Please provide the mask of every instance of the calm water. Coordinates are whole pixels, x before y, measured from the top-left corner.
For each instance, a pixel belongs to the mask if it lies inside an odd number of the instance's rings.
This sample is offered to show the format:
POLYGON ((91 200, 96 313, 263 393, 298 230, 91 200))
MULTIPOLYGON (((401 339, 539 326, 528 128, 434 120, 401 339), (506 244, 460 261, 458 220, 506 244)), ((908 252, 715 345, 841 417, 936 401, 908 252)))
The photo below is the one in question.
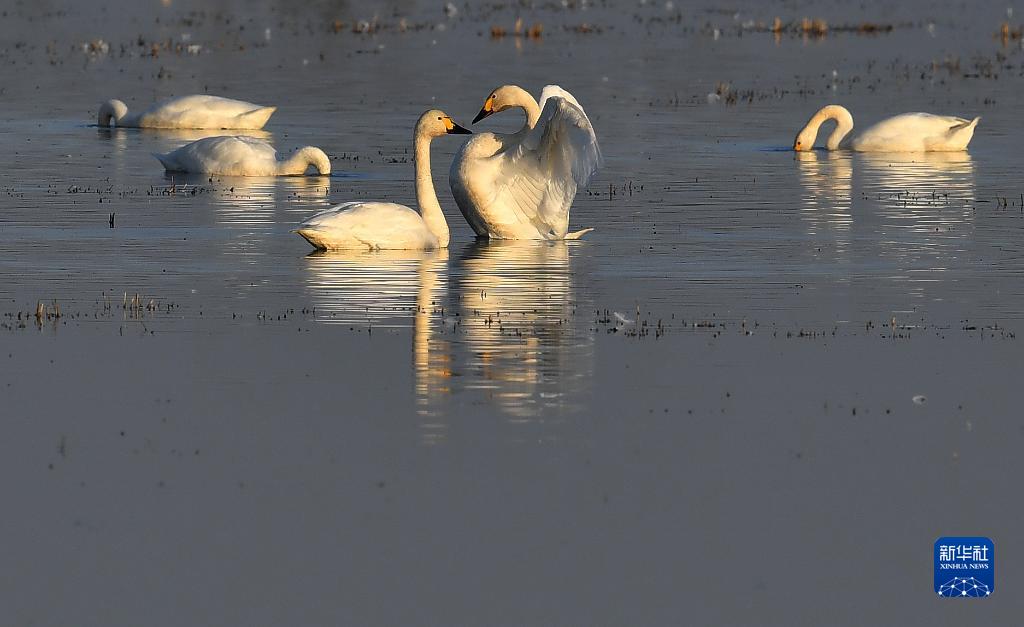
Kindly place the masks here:
MULTIPOLYGON (((479 8, 462 5, 449 17, 440 2, 184 3, 13 3, 0 22, 0 475, 6 515, 0 517, 0 623, 13 625, 662 624, 725 625, 1014 624, 1024 610, 1019 492, 1024 428, 1016 392, 1024 363, 1016 334, 1024 328, 1024 211, 1019 161, 1024 55, 1020 40, 998 38, 1006 3, 895 3, 885 8, 799 2, 714 4, 636 2, 479 8), (409 128, 420 112, 436 105, 466 125, 494 86, 516 82, 536 93, 549 81, 573 91, 597 127, 607 165, 573 206, 571 228, 595 227, 583 241, 551 244, 475 242, 446 188, 456 138, 435 141, 431 163, 453 238, 449 251, 315 254, 289 229, 324 206, 364 198, 414 204, 409 128), (333 157, 333 176, 272 179, 168 177, 153 157, 204 135, 93 127, 99 102, 116 96, 137 110, 157 99, 205 91, 280 106, 264 134, 282 150, 317 144, 333 157), (860 126, 911 109, 983 118, 969 153, 948 155, 795 154, 787 149, 809 115, 828 101, 845 104, 860 126), (931 549, 936 536, 990 535, 1000 550, 995 594, 984 602, 939 603, 931 589, 931 549), (823 39, 764 32, 774 18, 825 17, 833 28, 823 39), (544 26, 540 40, 490 34, 492 24, 513 31, 516 16, 544 26), (866 22, 895 25, 894 31, 870 36, 842 30, 866 22), (39 301, 60 306, 62 318, 35 322, 39 301)), ((522 118, 506 113, 479 124, 485 130, 515 131, 522 118)))

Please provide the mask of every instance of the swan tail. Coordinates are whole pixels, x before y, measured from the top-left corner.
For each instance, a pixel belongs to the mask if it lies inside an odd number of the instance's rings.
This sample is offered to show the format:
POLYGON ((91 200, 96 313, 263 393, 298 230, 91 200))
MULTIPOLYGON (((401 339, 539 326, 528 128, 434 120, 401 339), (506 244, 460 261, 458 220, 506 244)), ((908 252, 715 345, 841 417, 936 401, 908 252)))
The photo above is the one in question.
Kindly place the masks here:
POLYGON ((276 107, 264 107, 246 112, 237 116, 237 129, 257 130, 262 128, 276 110, 276 107))
POLYGON ((170 154, 151 153, 153 157, 160 161, 166 171, 176 171, 180 170, 179 166, 173 159, 170 154))
POLYGON ((572 232, 566 234, 563 239, 568 240, 578 240, 588 233, 595 229, 591 227, 572 232))
POLYGON ((318 250, 327 250, 328 248, 320 232, 312 228, 306 227, 301 227, 291 231, 297 234, 304 238, 309 243, 318 250))
POLYGON ((980 116, 970 121, 965 120, 960 124, 951 127, 948 136, 953 149, 960 150, 965 150, 973 137, 977 125, 981 118, 980 116))
POLYGON ((951 127, 949 131, 954 131, 954 132, 963 130, 972 129, 973 130, 981 119, 981 117, 979 116, 970 121, 962 120, 957 124, 951 127))

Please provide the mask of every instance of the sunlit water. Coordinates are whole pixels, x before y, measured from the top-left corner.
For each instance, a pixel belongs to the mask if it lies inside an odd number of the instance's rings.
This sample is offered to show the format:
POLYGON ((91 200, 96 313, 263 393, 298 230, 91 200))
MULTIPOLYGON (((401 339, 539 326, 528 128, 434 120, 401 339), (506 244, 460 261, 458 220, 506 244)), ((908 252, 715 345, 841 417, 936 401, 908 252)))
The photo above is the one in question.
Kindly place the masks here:
MULTIPOLYGON (((1019 39, 1000 40, 1006 4, 739 5, 726 11, 677 1, 521 9, 525 24, 543 23, 540 39, 514 36, 515 9, 462 7, 450 18, 439 3, 167 3, 16 4, 0 22, 0 405, 4 418, 0 462, 7 515, 0 519, 2 624, 303 625, 356 624, 1010 624, 1021 614, 1017 488, 1024 432, 1015 393, 1022 363, 1017 337, 1024 314, 1024 209, 1018 156, 1024 58, 1019 39), (422 109, 439 107, 467 125, 491 89, 508 81, 532 90, 554 81, 576 94, 597 128, 607 164, 573 206, 571 228, 595 227, 582 242, 475 242, 446 188, 457 137, 434 141, 431 164, 453 239, 449 251, 311 254, 294 225, 331 204, 364 198, 414 204, 410 126, 422 109), (154 157, 208 133, 95 128, 99 102, 116 96, 136 110, 159 98, 207 91, 280 107, 262 134, 282 151, 315 144, 332 155, 333 176, 267 179, 166 175, 154 157), (983 118, 968 154, 851 154, 787 150, 808 116, 828 101, 846 104, 860 129, 886 115, 915 110, 983 118), (980 604, 935 603, 930 588, 931 543, 941 534, 991 535, 1002 554, 995 595, 980 604), (828 18, 833 30, 824 38, 765 32, 775 16, 828 18), (896 25, 892 33, 861 35, 841 29, 864 22, 896 25), (108 51, 80 47, 101 38, 108 51)), ((477 126, 510 132, 522 124, 517 114, 501 114, 477 126)))

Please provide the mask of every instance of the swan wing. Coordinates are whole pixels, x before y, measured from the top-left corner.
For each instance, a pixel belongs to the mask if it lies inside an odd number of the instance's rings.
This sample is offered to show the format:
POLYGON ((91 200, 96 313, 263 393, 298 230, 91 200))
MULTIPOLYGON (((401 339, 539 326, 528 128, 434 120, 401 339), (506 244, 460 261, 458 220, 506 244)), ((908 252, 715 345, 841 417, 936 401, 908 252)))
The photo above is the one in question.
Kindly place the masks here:
POLYGON ((295 231, 317 248, 330 249, 364 248, 371 249, 418 249, 433 248, 437 246, 437 238, 431 234, 421 216, 411 208, 394 203, 355 201, 341 204, 316 214, 299 225, 295 231))
POLYGON ((216 116, 230 117, 240 115, 264 107, 253 103, 210 95, 190 95, 171 99, 157 104, 150 108, 146 113, 157 114, 163 116, 176 116, 200 110, 216 116))
POLYGON ((496 205, 502 207, 510 221, 523 225, 530 225, 546 239, 562 239, 567 233, 569 210, 578 188, 587 185, 601 163, 602 158, 594 129, 584 111, 570 94, 555 86, 548 86, 542 94, 543 107, 537 124, 501 155, 504 160, 496 174, 493 187, 496 205))
POLYGON ((854 148, 864 150, 959 150, 965 148, 971 137, 978 119, 970 120, 954 116, 947 116, 916 112, 894 116, 881 121, 862 132, 855 140, 854 148))
POLYGON ((542 91, 540 103, 541 113, 537 123, 520 144, 520 150, 531 150, 551 166, 569 171, 578 186, 586 186, 601 164, 603 159, 593 126, 582 107, 570 93, 556 85, 548 85, 542 91))
POLYGON ((265 107, 253 103, 208 95, 192 95, 176 98, 156 104, 139 115, 139 125, 146 127, 169 128, 226 128, 259 129, 263 126, 276 109, 275 107, 265 107))
POLYGON ((216 174, 229 176, 270 175, 276 173, 277 166, 276 151, 270 143, 260 139, 244 136, 219 136, 205 138, 195 141, 165 155, 156 156, 170 170, 216 174))

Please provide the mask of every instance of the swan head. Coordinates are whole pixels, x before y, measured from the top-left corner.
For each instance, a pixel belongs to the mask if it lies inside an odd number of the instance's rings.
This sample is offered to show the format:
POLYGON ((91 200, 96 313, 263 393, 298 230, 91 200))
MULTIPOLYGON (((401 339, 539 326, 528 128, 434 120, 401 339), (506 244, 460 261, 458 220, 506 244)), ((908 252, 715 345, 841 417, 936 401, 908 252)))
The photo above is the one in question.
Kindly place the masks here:
POLYGON ((797 135, 794 141, 793 150, 798 152, 803 151, 808 151, 812 150, 816 139, 818 128, 809 126, 807 126, 799 133, 797 135))
POLYGON ((311 146, 306 146, 298 151, 309 166, 314 167, 320 175, 329 175, 331 172, 331 164, 328 155, 322 149, 311 146))
POLYGON ((422 115, 417 123, 415 131, 417 137, 427 137, 431 138, 440 137, 449 134, 471 134, 473 132, 455 123, 445 112, 435 109, 427 111, 422 115))
POLYGON ((836 120, 836 127, 827 140, 826 144, 827 150, 835 150, 839 148, 841 140, 853 129, 853 118, 849 111, 841 105, 826 105, 814 114, 803 129, 799 132, 794 141, 793 149, 798 152, 812 150, 820 127, 825 122, 829 120, 836 120))
POLYGON ((493 114, 510 108, 523 106, 523 95, 532 100, 532 97, 520 87, 512 85, 505 85, 498 88, 491 93, 485 101, 480 111, 472 122, 474 124, 487 117, 493 114))
POLYGON ((116 124, 124 118, 127 113, 128 109, 127 105, 122 101, 115 99, 111 99, 100 106, 98 117, 98 125, 101 127, 108 127, 112 118, 116 124))

